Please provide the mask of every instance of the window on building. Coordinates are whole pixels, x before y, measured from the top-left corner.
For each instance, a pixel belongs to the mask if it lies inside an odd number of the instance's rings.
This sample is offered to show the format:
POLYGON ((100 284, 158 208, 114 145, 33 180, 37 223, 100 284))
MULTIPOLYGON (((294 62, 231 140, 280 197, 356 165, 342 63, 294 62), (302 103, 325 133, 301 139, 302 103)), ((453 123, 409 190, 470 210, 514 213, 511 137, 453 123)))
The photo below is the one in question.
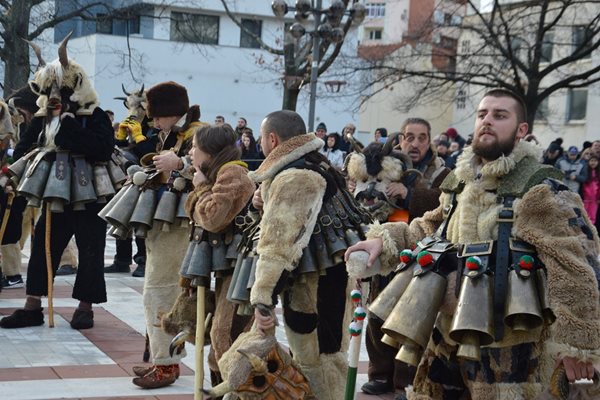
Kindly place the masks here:
POLYGON ((456 49, 457 45, 457 40, 453 38, 445 36, 441 36, 440 39, 440 46, 447 49, 456 49))
POLYGON ((369 39, 372 40, 381 40, 382 38, 382 30, 378 29, 380 30, 369 30, 369 39))
POLYGON ((535 117, 536 120, 547 120, 549 115, 549 97, 546 97, 538 106, 535 117))
POLYGON ((380 18, 385 16, 385 3, 367 3, 365 4, 366 10, 366 17, 369 18, 380 18))
POLYGON ((248 19, 242 19, 241 22, 243 29, 241 29, 240 43, 240 47, 247 48, 260 48, 260 43, 248 32, 250 32, 260 38, 262 30, 262 21, 258 20, 248 19))
MULTIPOLYGON (((576 51, 580 52, 588 50, 592 45, 593 39, 592 41, 593 35, 587 26, 573 26, 573 51, 576 52, 576 51)), ((591 58, 591 52, 582 58, 591 58)))
POLYGON ((436 9, 433 14, 433 19, 436 24, 443 24, 445 19, 445 14, 442 10, 438 9, 436 9))
POLYGON ((466 105, 466 91, 463 89, 459 89, 457 93, 456 100, 456 108, 459 109, 465 109, 466 105))
POLYGON ((134 16, 130 18, 113 18, 106 14, 97 14, 96 27, 96 32, 98 33, 125 36, 131 34, 140 34, 140 16, 134 16))
POLYGON ((171 12, 170 39, 176 41, 190 42, 204 44, 217 45, 219 36, 219 17, 210 15, 182 13, 178 12, 171 12))
POLYGON ((542 63, 543 62, 551 62, 552 58, 553 46, 554 35, 553 32, 547 32, 544 37, 541 48, 541 54, 540 54, 542 63))
POLYGON ((465 55, 466 55, 470 54, 470 40, 462 40, 461 43, 461 53, 465 55))
POLYGON ((568 95, 568 111, 567 120, 569 121, 586 120, 587 98, 587 89, 570 89, 568 95))

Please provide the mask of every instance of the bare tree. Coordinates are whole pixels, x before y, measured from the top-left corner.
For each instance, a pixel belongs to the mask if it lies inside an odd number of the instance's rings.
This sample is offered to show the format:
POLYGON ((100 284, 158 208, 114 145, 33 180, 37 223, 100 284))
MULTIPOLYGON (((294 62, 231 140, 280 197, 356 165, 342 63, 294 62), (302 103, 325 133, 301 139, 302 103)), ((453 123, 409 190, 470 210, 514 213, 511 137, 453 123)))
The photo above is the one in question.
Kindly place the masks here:
MULTIPOLYGON (((295 39, 286 28, 283 34, 283 40, 277 42, 282 47, 274 47, 264 42, 261 37, 252 32, 245 27, 238 16, 234 15, 230 8, 231 1, 221 0, 225 11, 230 19, 246 33, 255 39, 261 48, 272 54, 283 58, 283 100, 282 109, 295 110, 299 93, 302 87, 311 83, 311 70, 313 43, 311 35, 304 35, 299 39, 295 39)), ((328 38, 323 38, 318 49, 319 57, 318 77, 329 69, 341 52, 343 41, 335 42, 328 38)), ((354 22, 354 14, 350 14, 343 22, 341 17, 337 19, 328 19, 333 27, 339 26, 343 31, 345 37, 354 22)), ((342 0, 344 11, 349 10, 353 3, 348 0, 342 0)), ((319 16, 325 21, 327 16, 319 16)))
POLYGON ((540 104, 551 95, 559 90, 584 88, 600 80, 600 65, 591 61, 591 55, 600 45, 600 1, 567 0, 505 1, 494 0, 489 9, 482 11, 478 8, 479 2, 469 0, 457 3, 454 12, 431 15, 430 21, 417 32, 409 32, 408 37, 396 51, 384 58, 363 59, 360 66, 352 66, 352 73, 368 73, 372 78, 360 88, 363 103, 380 91, 385 90, 395 83, 410 81, 415 90, 404 98, 404 106, 409 107, 417 103, 423 104, 443 91, 467 85, 484 88, 501 87, 511 90, 523 97, 528 108, 527 121, 532 129, 540 104), (463 2, 470 10, 464 18, 464 8, 463 2))
POLYGON ((42 0, 0 0, 0 59, 4 65, 4 80, 3 85, 4 93, 10 93, 26 84, 30 73, 29 47, 26 41, 33 41, 40 37, 47 29, 54 28, 60 23, 77 17, 83 20, 93 21, 106 20, 112 18, 127 18, 139 11, 139 7, 134 5, 129 7, 115 8, 103 1, 92 1, 62 0, 56 3, 42 0))

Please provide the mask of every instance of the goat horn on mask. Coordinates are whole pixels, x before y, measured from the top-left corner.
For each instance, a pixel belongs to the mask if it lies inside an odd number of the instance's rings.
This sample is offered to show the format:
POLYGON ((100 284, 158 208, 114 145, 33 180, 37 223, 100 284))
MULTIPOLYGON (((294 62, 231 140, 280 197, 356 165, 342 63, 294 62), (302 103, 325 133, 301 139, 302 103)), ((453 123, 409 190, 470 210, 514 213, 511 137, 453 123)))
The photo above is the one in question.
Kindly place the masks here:
POLYGON ((21 39, 23 40, 31 47, 36 55, 39 64, 38 67, 44 67, 46 64, 42 56, 40 47, 38 46, 34 43, 25 39, 21 39))
POLYGON ((69 67, 69 62, 67 52, 67 44, 73 32, 72 30, 63 40, 60 44, 58 50, 59 60, 61 65, 65 68, 69 67))

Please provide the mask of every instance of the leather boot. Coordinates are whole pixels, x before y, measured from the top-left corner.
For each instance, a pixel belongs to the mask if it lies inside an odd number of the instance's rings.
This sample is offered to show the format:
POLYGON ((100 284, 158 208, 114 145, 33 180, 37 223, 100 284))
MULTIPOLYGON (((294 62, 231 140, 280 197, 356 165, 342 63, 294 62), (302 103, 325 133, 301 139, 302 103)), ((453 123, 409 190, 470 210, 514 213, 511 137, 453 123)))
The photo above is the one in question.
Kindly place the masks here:
POLYGON ((142 377, 137 377, 133 379, 133 383, 138 386, 147 389, 151 389, 164 387, 170 385, 176 381, 179 373, 179 364, 173 364, 171 365, 158 365, 153 367, 147 374, 142 377))
MULTIPOLYGON (((150 372, 151 372, 154 367, 154 365, 150 365, 152 366, 133 366, 132 370, 135 375, 139 377, 142 377, 150 372)), ((177 368, 176 373, 176 378, 179 378, 179 374, 180 374, 179 368, 177 368)))

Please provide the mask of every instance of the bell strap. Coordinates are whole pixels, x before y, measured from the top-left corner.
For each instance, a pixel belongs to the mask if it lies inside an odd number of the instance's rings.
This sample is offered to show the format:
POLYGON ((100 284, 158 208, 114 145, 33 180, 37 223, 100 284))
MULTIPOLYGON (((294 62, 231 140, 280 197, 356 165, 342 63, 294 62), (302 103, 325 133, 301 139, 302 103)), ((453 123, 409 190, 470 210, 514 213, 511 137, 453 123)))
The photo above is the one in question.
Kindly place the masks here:
POLYGON ((502 199, 503 205, 498 216, 498 235, 494 276, 494 324, 495 340, 500 341, 504 335, 504 313, 508 281, 508 268, 510 265, 510 239, 514 216, 513 204, 515 197, 511 196, 507 196, 502 199))

